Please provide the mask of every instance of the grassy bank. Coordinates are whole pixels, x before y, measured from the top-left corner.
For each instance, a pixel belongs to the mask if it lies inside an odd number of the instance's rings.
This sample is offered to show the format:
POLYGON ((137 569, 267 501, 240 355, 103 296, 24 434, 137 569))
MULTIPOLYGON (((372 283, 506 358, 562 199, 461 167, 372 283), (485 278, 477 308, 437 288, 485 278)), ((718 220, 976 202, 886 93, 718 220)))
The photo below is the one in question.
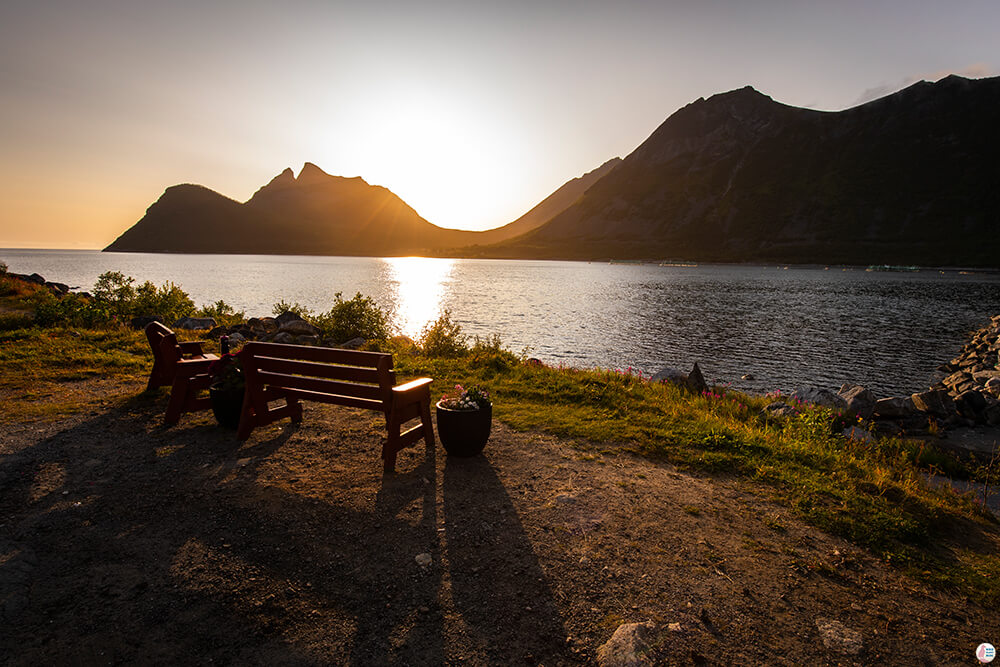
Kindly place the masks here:
MULTIPOLYGON (((654 384, 627 372, 552 368, 528 363, 504 348, 499 340, 469 342, 447 317, 426 333, 420 346, 401 339, 383 341, 380 346, 393 352, 401 376, 433 376, 435 399, 456 384, 485 386, 493 393, 495 416, 516 429, 542 431, 580 441, 580 456, 600 459, 604 450, 624 450, 700 473, 738 478, 751 489, 790 508, 811 525, 847 539, 931 585, 951 588, 988 603, 1000 602, 1000 555, 996 550, 998 525, 973 497, 927 486, 924 474, 943 470, 974 477, 986 474, 941 453, 929 445, 889 438, 864 443, 838 435, 841 418, 821 408, 805 407, 787 419, 764 416, 763 409, 772 398, 716 391, 696 395, 669 385, 654 384)), ((31 294, 8 294, 2 304, 8 317, 0 334, 0 377, 5 405, 2 421, 53 420, 110 399, 105 396, 82 397, 71 390, 81 380, 141 387, 152 361, 143 333, 112 325, 97 328, 45 327, 30 324, 31 294)))

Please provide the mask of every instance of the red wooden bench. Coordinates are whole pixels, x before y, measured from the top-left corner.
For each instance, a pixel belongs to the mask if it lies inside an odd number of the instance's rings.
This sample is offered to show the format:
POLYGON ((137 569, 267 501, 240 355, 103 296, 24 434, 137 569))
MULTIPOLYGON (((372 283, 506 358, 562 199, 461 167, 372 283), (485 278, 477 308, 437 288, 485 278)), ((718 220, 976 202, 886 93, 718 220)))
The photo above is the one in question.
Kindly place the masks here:
POLYGON ((151 390, 166 385, 172 386, 166 414, 166 423, 171 424, 178 423, 181 413, 212 408, 209 398, 198 394, 212 383, 208 373, 209 365, 219 358, 214 354, 204 354, 200 342, 178 342, 175 333, 159 322, 153 322, 146 326, 145 332, 155 359, 146 390, 151 390))
POLYGON ((297 424, 302 418, 301 400, 306 400, 375 410, 385 413, 388 437, 381 450, 385 472, 394 471, 397 452, 423 438, 429 447, 435 446, 430 411, 430 378, 421 378, 396 387, 391 354, 319 347, 257 342, 247 342, 240 354, 246 382, 246 389, 238 433, 239 440, 246 440, 254 428, 288 417, 297 424), (403 424, 418 418, 420 423, 402 432, 403 424), (284 399, 284 405, 270 406, 269 402, 284 399))

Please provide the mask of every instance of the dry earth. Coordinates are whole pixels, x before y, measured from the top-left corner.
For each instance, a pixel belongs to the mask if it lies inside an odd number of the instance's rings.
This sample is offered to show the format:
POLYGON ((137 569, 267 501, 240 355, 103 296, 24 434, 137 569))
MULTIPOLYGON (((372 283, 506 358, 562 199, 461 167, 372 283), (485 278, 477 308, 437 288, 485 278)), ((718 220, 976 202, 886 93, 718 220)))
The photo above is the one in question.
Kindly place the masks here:
POLYGON ((0 662, 15 665, 103 664, 418 665, 464 664, 565 665, 594 663, 599 648, 623 622, 655 622, 650 661, 656 664, 974 664, 973 649, 984 640, 1000 645, 1000 615, 957 596, 928 589, 845 542, 804 525, 767 499, 767 493, 736 480, 684 474, 661 464, 538 433, 516 433, 497 422, 485 456, 459 460, 420 446, 401 455, 396 474, 383 476, 377 452, 385 427, 377 413, 307 405, 304 424, 261 428, 242 446, 232 432, 214 426, 210 413, 185 416, 176 428, 162 426, 165 395, 107 402, 64 421, 0 424, 0 662))

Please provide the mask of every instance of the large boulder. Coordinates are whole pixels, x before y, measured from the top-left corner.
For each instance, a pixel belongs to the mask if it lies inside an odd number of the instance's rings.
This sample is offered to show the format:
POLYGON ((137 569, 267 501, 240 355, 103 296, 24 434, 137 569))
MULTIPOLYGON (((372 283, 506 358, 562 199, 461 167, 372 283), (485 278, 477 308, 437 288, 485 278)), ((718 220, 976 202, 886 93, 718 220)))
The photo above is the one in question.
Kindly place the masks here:
POLYGON ((197 330, 208 330, 217 326, 216 319, 209 317, 205 318, 191 317, 184 317, 174 322, 172 326, 174 329, 197 330))
POLYGON ((655 641, 656 625, 650 621, 642 623, 629 623, 620 625, 609 640, 597 649, 597 664, 601 667, 642 667, 651 666, 655 664, 650 655, 651 649, 650 644, 655 641))
POLYGON ((967 419, 975 419, 979 418, 980 414, 988 405, 986 397, 978 391, 970 389, 959 394, 954 400, 954 404, 956 409, 961 416, 967 419))
POLYGON ((798 401, 804 403, 809 403, 839 411, 847 410, 848 405, 845 399, 832 391, 827 389, 815 387, 806 387, 798 390, 791 397, 793 401, 798 401))
POLYGON ((904 397, 900 396, 880 399, 876 401, 873 413, 876 418, 885 419, 895 419, 908 418, 913 416, 917 413, 917 409, 911 397, 904 397))
POLYGON ((947 418, 953 416, 957 413, 954 402, 947 391, 938 389, 931 389, 927 391, 913 394, 911 398, 916 409, 922 412, 939 417, 947 418))
POLYGON ((866 420, 871 418, 874 412, 877 399, 873 393, 860 385, 843 384, 838 394, 846 403, 847 409, 853 413, 866 420))
POLYGON ((651 382, 670 383, 696 393, 707 392, 709 388, 704 378, 697 362, 696 361, 691 372, 686 374, 676 368, 668 367, 661 370, 652 376, 651 382))
POLYGON ((279 329, 290 322, 297 321, 303 321, 302 317, 290 311, 284 311, 275 318, 273 318, 279 329))
POLYGON ((286 322, 282 324, 279 330, 280 332, 287 333, 297 336, 317 336, 320 332, 319 328, 301 319, 286 322))
POLYGON ((137 330, 144 330, 150 323, 154 322, 163 323, 163 319, 158 316, 138 316, 131 319, 129 323, 130 327, 137 330))

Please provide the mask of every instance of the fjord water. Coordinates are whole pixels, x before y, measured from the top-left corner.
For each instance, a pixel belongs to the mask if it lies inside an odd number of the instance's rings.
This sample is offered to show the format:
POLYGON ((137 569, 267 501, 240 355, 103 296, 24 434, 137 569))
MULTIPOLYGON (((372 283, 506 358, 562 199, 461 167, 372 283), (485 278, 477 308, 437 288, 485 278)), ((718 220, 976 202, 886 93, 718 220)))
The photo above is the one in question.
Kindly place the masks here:
POLYGON ((670 266, 573 262, 398 258, 146 254, 81 251, 2 250, 0 256, 13 272, 38 274, 88 291, 103 271, 119 271, 140 281, 173 282, 185 290, 199 306, 221 299, 252 316, 270 315, 276 301, 297 302, 319 312, 329 309, 338 290, 348 298, 361 291, 392 311, 401 332, 414 338, 446 308, 468 334, 499 335, 509 349, 524 350, 548 363, 579 367, 630 368, 650 375, 666 365, 688 370, 698 360, 707 379, 751 391, 792 390, 808 384, 836 389, 846 381, 868 386, 881 397, 921 391, 937 378, 935 367, 956 355, 968 334, 1000 312, 1000 274, 928 270, 916 272, 867 272, 862 269, 724 265, 670 266))

